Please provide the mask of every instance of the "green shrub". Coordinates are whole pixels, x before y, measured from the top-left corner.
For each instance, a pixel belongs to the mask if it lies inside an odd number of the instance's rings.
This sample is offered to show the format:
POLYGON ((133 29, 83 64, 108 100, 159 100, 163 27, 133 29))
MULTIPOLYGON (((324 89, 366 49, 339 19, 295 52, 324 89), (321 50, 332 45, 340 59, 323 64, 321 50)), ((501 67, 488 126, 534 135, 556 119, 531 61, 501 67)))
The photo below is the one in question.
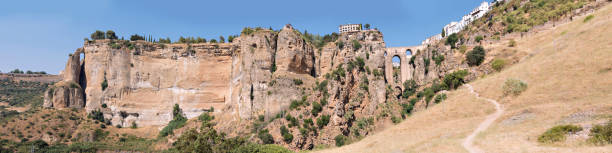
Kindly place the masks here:
POLYGON ((135 35, 131 35, 130 38, 131 41, 144 40, 146 39, 144 37, 137 34, 133 34, 135 35))
POLYGON ((451 89, 455 89, 462 85, 465 81, 464 82, 464 77, 468 75, 468 71, 466 70, 461 70, 448 74, 445 75, 441 85, 442 90, 451 89))
POLYGON ((92 36, 90 36, 92 40, 96 40, 105 39, 106 37, 105 38, 105 33, 103 31, 97 30, 95 32, 90 35, 92 36))
POLYGON ((499 71, 500 71, 504 68, 506 63, 505 60, 501 59, 496 59, 492 61, 491 66, 494 70, 499 71))
POLYGON ((285 118, 289 123, 288 127, 289 126, 290 127, 297 126, 298 124, 298 123, 297 119, 290 114, 287 114, 285 117, 285 118))
POLYGON ((512 39, 510 40, 509 41, 508 46, 511 47, 515 47, 516 45, 516 41, 512 39))
POLYGON ((263 129, 265 130, 261 130, 258 134, 258 138, 265 144, 272 144, 274 143, 274 139, 272 135, 271 135, 267 129, 263 129))
POLYGON ((360 50, 359 49, 363 46, 358 42, 360 41, 354 40, 353 39, 352 43, 354 51, 360 50))
POLYGON ((132 123, 131 128, 134 129, 138 128, 138 126, 136 122, 134 121, 132 121, 132 123))
POLYGON ((341 51, 344 47, 344 42, 342 41, 338 41, 337 43, 336 41, 336 45, 341 51))
POLYGON ((328 124, 330 119, 330 115, 322 115, 321 117, 317 118, 316 123, 319 128, 322 128, 328 124))
POLYGON ((106 35, 105 33, 107 39, 114 39, 112 40, 118 39, 118 38, 115 33, 114 31, 110 30, 106 31, 106 35))
POLYGON ((271 144, 264 145, 256 144, 246 144, 248 145, 243 145, 238 148, 237 148, 232 152, 239 153, 293 153, 293 152, 287 149, 277 145, 271 144))
POLYGON ((437 95, 434 100, 434 101, 436 104, 441 102, 444 101, 447 97, 447 95, 443 93, 438 95, 437 95))
POLYGON ((284 141, 287 143, 291 143, 293 139, 293 136, 285 126, 284 125, 280 127, 281 134, 282 136, 284 141))
POLYGON ((443 62, 445 60, 445 56, 443 55, 435 55, 437 56, 433 56, 432 59, 435 61, 436 65, 440 65, 442 61, 443 62))
POLYGON ((459 39, 458 35, 455 33, 456 34, 451 34, 451 35, 447 37, 445 44, 448 45, 450 45, 453 49, 457 47, 455 46, 459 39))
POLYGON ((311 112, 313 116, 317 116, 319 112, 320 113, 322 111, 322 107, 320 103, 316 102, 314 102, 312 106, 312 108, 311 112))
POLYGON ((102 112, 98 110, 94 110, 92 111, 88 114, 88 118, 91 118, 98 121, 103 122, 105 121, 103 120, 105 120, 102 112))
POLYGON ((108 82, 105 76, 104 79, 102 83, 101 84, 102 91, 105 91, 103 90, 107 89, 108 85, 108 82))
POLYGON ((538 142, 543 143, 552 143, 556 142, 563 141, 566 139, 566 134, 570 133, 574 133, 578 132, 582 130, 582 127, 581 127, 574 125, 558 125, 560 126, 556 126, 549 129, 544 133, 538 137, 538 142))
POLYGON ((391 119, 394 124, 397 124, 401 122, 402 120, 400 117, 392 116, 391 119))
POLYGON ((469 66, 478 66, 484 61, 485 55, 485 51, 483 47, 481 46, 476 46, 473 50, 467 53, 466 58, 467 62, 469 66))
POLYGON ((462 44, 459 48, 459 52, 463 54, 467 51, 467 46, 463 45, 462 44))
POLYGON ((415 94, 417 89, 418 89, 418 85, 417 85, 416 81, 412 80, 407 80, 403 83, 404 89, 402 96, 403 98, 407 98, 415 94))
POLYGON ((609 122, 604 125, 596 125, 590 130, 590 134, 589 135, 591 136, 587 141, 594 144, 601 145, 608 144, 612 144, 612 121, 607 121, 609 122))
POLYGON ((182 112, 178 104, 175 104, 173 108, 173 120, 170 121, 167 126, 163 128, 160 132, 158 136, 161 137, 165 137, 171 134, 173 134, 173 130, 176 129, 180 128, 184 126, 187 120, 188 119, 184 117, 181 112, 182 112))
POLYGON ((250 35, 255 32, 252 28, 248 27, 247 27, 243 28, 243 30, 241 31, 241 35, 250 35))
POLYGON ((507 79, 502 87, 505 96, 511 94, 516 96, 517 95, 526 90, 528 86, 527 83, 524 82, 520 80, 514 79, 507 79))
POLYGON ((339 147, 345 145, 346 141, 347 141, 347 137, 341 134, 340 134, 336 136, 335 135, 334 141, 335 139, 335 145, 339 147))
POLYGON ((300 85, 304 84, 302 83, 304 82, 300 79, 293 79, 294 84, 299 86, 300 85))
POLYGON ((591 20, 596 16, 593 15, 589 15, 586 17, 585 18, 583 21, 585 23, 591 20))
POLYGON ((480 36, 476 36, 475 39, 475 41, 479 43, 484 39, 484 37, 479 35, 480 36))

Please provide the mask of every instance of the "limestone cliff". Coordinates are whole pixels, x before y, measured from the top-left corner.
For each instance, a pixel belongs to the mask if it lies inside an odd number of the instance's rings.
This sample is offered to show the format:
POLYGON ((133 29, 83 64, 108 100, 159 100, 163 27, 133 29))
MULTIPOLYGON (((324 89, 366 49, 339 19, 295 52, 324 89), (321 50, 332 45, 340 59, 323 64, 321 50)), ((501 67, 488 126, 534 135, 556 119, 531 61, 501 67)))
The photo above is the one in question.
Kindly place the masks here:
MULTIPOLYGON (((457 68, 458 61, 452 58, 434 66, 424 61, 439 53, 448 56, 454 53, 442 49, 434 54, 430 48, 416 52, 405 72, 411 75, 405 75, 400 82, 390 78, 392 74, 391 60, 381 32, 374 30, 344 33, 319 48, 289 24, 279 31, 257 29, 243 34, 229 43, 164 44, 141 41, 107 40, 88 41, 70 56, 64 71, 64 79, 46 92, 44 106, 59 108, 83 108, 89 112, 96 110, 102 111, 105 118, 110 120, 113 125, 130 126, 133 122, 140 126, 163 126, 172 119, 172 107, 178 103, 187 118, 193 118, 204 112, 212 111, 218 120, 217 128, 230 134, 252 131, 247 127, 255 117, 264 118, 267 123, 262 128, 269 129, 276 140, 283 139, 278 130, 280 126, 288 124, 288 120, 273 120, 280 114, 315 120, 325 116, 330 116, 330 124, 320 127, 321 134, 295 129, 289 131, 297 136, 294 142, 275 142, 296 149, 310 149, 316 144, 333 144, 333 137, 339 134, 367 135, 373 128, 355 129, 355 122, 367 120, 369 126, 383 126, 390 116, 397 116, 402 111, 400 104, 407 101, 396 96, 401 92, 401 83, 408 79, 414 79, 420 84, 426 84, 442 76, 452 69, 457 68), (321 113, 312 114, 312 106, 315 102, 322 105, 321 113), (400 91, 393 91, 392 86, 398 86, 400 91), (298 109, 294 106, 297 101, 301 101, 298 109)), ((409 56, 403 55, 407 64, 409 56)), ((301 119, 297 124, 306 124, 301 119)))

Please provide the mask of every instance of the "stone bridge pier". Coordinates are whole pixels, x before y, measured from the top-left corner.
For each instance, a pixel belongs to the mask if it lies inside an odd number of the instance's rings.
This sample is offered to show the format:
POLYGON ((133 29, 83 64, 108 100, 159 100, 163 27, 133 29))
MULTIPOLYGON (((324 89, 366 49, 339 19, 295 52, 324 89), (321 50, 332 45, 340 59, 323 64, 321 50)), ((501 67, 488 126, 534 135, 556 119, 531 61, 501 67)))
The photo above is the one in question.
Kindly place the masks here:
POLYGON ((392 86, 392 88, 399 89, 404 91, 402 83, 413 78, 414 68, 409 64, 411 57, 417 53, 423 46, 413 46, 411 47, 396 47, 386 48, 386 51, 384 55, 385 61, 385 78, 388 84, 392 86), (399 67, 399 72, 396 74, 398 78, 397 81, 394 77, 394 67, 399 67), (394 65, 393 58, 399 58, 399 64, 394 65))

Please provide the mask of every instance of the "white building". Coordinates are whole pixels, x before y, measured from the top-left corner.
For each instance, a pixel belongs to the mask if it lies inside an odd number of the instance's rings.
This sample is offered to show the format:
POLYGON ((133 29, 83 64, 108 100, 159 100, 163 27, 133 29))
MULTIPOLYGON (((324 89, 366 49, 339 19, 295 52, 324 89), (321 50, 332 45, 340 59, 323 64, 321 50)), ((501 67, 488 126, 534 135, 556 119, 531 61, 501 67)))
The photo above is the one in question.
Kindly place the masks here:
POLYGON ((424 45, 425 47, 425 45, 433 43, 438 41, 442 39, 442 38, 441 34, 437 34, 428 38, 423 41, 422 40, 422 45, 424 45))
POLYGON ((339 31, 340 33, 351 32, 361 31, 362 29, 362 24, 346 24, 344 25, 340 25, 339 27, 339 31))
POLYGON ((468 25, 475 20, 480 18, 486 14, 491 9, 491 5, 487 2, 482 2, 478 7, 474 9, 468 14, 462 17, 462 19, 458 22, 452 22, 444 27, 445 35, 447 36, 452 34, 457 33, 464 29, 468 25))

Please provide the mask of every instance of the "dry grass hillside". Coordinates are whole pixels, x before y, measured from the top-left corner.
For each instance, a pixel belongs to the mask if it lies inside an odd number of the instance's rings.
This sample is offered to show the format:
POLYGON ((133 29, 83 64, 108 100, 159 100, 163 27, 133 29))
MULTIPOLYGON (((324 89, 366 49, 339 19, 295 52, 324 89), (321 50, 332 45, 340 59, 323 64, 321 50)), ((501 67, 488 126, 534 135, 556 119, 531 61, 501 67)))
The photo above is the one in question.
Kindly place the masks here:
MULTIPOLYGON (((611 152, 612 145, 598 146, 586 142, 589 129, 594 125, 603 123, 611 119, 612 111, 612 50, 612 5, 608 5, 594 12, 591 20, 585 21, 586 16, 576 17, 570 22, 520 38, 515 38, 516 44, 515 50, 525 56, 516 63, 499 72, 484 76, 470 83, 481 96, 499 101, 505 112, 489 128, 476 136, 474 145, 486 152, 611 152), (548 129, 561 124, 581 125, 585 130, 576 134, 568 136, 567 140, 552 144, 542 144, 537 141, 538 137, 548 129), (527 90, 517 96, 504 96, 502 86, 508 78, 524 80, 528 85, 527 90)), ((470 94, 467 88, 463 87, 455 91, 449 92, 447 100, 426 110, 415 113, 399 124, 354 143, 340 148, 331 148, 319 152, 468 152, 460 144, 487 116, 495 111, 493 105, 470 94)), ((485 46, 487 51, 502 51, 494 47, 507 46, 507 40, 485 46)), ((490 61, 497 56, 504 56, 499 53, 492 53, 485 60, 490 61)))

